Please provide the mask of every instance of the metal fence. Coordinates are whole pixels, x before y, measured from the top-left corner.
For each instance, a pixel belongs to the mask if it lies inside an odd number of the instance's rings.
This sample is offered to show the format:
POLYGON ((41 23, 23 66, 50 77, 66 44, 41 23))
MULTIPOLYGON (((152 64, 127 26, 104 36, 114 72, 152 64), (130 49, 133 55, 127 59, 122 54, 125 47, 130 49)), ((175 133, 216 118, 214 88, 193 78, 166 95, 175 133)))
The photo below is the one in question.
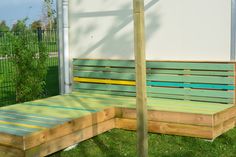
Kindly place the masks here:
MULTIPOLYGON (((15 102, 16 97, 15 92, 15 84, 13 80, 14 76, 14 72, 13 65, 11 61, 9 55, 13 54, 12 49, 12 42, 9 36, 10 32, 0 32, 0 106, 3 106, 16 103, 15 102)), ((45 30, 37 29, 39 30, 27 32, 32 36, 35 36, 40 42, 44 43, 44 44, 49 55, 49 57, 47 61, 48 69, 48 73, 46 79, 45 97, 46 97, 59 94, 58 68, 58 60, 57 31, 55 30, 45 30)), ((36 43, 30 43, 30 48, 31 48, 36 51, 38 50, 38 44, 36 43)), ((16 36, 19 32, 13 32, 16 36)))

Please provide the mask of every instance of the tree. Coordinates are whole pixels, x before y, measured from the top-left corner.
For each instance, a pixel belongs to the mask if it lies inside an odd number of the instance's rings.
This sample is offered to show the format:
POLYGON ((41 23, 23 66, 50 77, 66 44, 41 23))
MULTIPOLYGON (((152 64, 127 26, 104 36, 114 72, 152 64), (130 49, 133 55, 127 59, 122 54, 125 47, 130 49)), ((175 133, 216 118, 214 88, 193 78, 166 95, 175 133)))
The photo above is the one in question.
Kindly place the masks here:
POLYGON ((6 25, 6 21, 0 21, 0 32, 6 32, 10 30, 10 28, 6 25))
POLYGON ((27 28, 26 22, 28 19, 29 18, 25 18, 22 20, 16 20, 18 21, 14 24, 13 25, 11 31, 14 32, 18 32, 25 31, 27 28))
POLYGON ((43 9, 43 20, 42 20, 46 29, 53 29, 54 22, 56 11, 53 7, 54 1, 52 0, 44 0, 43 9))
POLYGON ((37 29, 42 27, 42 23, 41 20, 37 20, 37 21, 32 22, 31 26, 31 30, 37 30, 37 29))

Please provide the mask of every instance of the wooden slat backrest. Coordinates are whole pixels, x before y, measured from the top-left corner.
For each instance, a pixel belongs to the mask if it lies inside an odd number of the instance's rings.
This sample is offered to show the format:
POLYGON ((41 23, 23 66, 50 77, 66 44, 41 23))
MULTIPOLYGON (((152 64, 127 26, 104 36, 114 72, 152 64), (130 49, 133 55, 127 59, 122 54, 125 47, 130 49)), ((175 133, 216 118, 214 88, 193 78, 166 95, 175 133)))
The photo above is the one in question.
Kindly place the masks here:
POLYGON ((85 92, 91 92, 109 94, 116 95, 131 96, 135 96, 135 78, 134 61, 130 60, 79 60, 75 59, 73 63, 73 73, 75 78, 74 79, 74 88, 75 90, 79 90, 85 92))
MULTIPOLYGON (((149 97, 157 97, 171 99, 191 100, 196 101, 202 101, 224 103, 234 103, 235 87, 235 64, 232 62, 193 62, 159 61, 147 61, 147 91, 149 97)), ((74 90, 79 90, 85 92, 96 92, 110 94, 131 96, 135 96, 135 78, 134 61, 130 60, 88 60, 74 59, 73 65, 74 79, 74 90)))

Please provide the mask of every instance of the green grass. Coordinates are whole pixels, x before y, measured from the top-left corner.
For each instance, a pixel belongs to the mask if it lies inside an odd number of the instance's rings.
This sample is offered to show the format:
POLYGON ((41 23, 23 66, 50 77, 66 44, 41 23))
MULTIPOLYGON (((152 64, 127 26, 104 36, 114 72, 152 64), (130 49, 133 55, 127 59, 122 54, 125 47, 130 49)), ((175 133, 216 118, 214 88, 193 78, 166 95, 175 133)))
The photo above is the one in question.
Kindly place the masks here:
MULTIPOLYGON (((236 129, 233 129, 219 137, 212 142, 197 138, 186 137, 166 135, 160 134, 155 134, 149 133, 149 157, 236 157, 236 129)), ((47 157, 59 157, 57 156, 66 157, 136 157, 136 134, 135 132, 116 129, 113 130, 105 133, 80 143, 76 148, 66 152, 61 151, 47 157)))

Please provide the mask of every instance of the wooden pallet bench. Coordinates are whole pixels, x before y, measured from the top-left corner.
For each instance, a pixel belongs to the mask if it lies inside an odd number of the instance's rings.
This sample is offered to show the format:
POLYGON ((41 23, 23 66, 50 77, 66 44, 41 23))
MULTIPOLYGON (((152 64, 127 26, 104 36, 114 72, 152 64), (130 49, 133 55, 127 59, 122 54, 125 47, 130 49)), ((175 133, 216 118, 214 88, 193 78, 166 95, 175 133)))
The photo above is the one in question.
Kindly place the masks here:
MULTIPOLYGON (((133 61, 110 60, 83 60, 75 59, 73 63, 74 82, 73 87, 74 92, 70 94, 53 97, 0 108, 0 156, 9 157, 38 157, 45 156, 87 139, 91 138, 114 128, 132 130, 136 130, 135 91, 135 73, 133 61)), ((148 130, 151 132, 186 136, 197 137, 208 139, 214 139, 235 126, 236 111, 235 104, 235 62, 195 62, 147 61, 147 68, 148 116, 148 130)))

